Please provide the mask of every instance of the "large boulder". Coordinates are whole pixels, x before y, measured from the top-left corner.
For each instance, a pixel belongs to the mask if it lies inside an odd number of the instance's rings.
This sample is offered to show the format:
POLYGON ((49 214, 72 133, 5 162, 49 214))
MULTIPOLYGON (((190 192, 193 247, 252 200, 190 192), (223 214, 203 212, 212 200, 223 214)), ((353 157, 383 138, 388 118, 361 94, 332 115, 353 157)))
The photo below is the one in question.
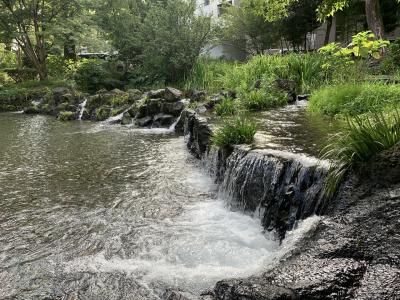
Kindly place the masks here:
POLYGON ((180 90, 173 88, 170 87, 166 88, 164 93, 164 97, 163 97, 166 101, 173 102, 177 101, 181 99, 183 94, 180 90))

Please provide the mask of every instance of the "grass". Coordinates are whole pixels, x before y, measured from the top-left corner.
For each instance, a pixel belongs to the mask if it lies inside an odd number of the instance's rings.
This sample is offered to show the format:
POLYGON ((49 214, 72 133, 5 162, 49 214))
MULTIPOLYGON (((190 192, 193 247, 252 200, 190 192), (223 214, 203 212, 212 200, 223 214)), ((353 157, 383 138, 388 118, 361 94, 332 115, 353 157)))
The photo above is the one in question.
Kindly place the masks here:
POLYGON ((58 120, 63 121, 68 121, 75 120, 76 118, 76 114, 75 112, 67 111, 61 111, 58 116, 58 120))
POLYGON ((219 116, 227 116, 234 115, 237 111, 237 106, 235 102, 232 98, 224 98, 221 103, 218 103, 215 107, 215 113, 219 116))
POLYGON ((333 161, 327 178, 327 182, 325 188, 325 196, 332 197, 348 172, 348 171, 361 164, 367 162, 374 156, 379 153, 392 147, 396 144, 400 142, 400 114, 398 108, 391 113, 387 114, 380 112, 376 112, 364 117, 359 116, 347 119, 348 125, 344 131, 332 137, 329 144, 322 150, 322 159, 328 159, 333 161))
POLYGON ((285 105, 288 101, 288 97, 286 93, 278 90, 271 88, 267 91, 263 90, 253 90, 246 94, 242 96, 242 103, 245 108, 249 110, 256 111, 285 105))
POLYGON ((346 84, 330 86, 322 88, 311 95, 310 102, 308 109, 312 112, 320 113, 329 116, 344 115, 355 116, 372 111, 381 111, 390 106, 395 106, 400 104, 400 85, 388 85, 381 83, 365 83, 363 84, 346 84))
POLYGON ((257 130, 256 124, 253 122, 241 116, 229 121, 215 132, 212 138, 212 143, 217 146, 221 147, 225 147, 234 145, 239 144, 252 144, 254 141, 254 136, 257 130))

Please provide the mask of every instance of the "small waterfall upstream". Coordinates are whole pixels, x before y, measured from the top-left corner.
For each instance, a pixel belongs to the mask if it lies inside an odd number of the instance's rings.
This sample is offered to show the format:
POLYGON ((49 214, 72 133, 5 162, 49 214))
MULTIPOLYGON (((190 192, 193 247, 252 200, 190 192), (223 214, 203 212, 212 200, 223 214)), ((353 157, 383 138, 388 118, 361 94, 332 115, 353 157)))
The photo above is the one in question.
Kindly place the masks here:
POLYGON ((79 109, 80 109, 79 113, 78 120, 81 121, 84 113, 87 102, 87 98, 85 98, 85 100, 80 104, 79 105, 79 109))
POLYGON ((252 150, 245 146, 237 146, 228 157, 222 149, 211 148, 203 159, 203 164, 216 179, 220 183, 219 194, 233 210, 241 210, 261 219, 263 227, 269 231, 276 231, 280 239, 284 238, 286 231, 296 228, 298 221, 323 212, 326 207, 327 202, 322 193, 327 171, 328 164, 303 154, 296 154, 288 152, 269 149, 252 150))

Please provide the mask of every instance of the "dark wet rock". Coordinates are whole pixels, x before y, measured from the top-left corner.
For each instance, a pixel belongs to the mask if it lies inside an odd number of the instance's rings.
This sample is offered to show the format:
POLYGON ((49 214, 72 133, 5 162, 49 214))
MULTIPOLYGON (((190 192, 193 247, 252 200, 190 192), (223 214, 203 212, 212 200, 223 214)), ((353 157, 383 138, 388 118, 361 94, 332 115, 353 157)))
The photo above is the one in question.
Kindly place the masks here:
POLYGON ((297 95, 297 101, 308 101, 310 96, 310 94, 305 94, 301 95, 297 95))
POLYGON ((175 102, 163 102, 161 106, 161 112, 166 114, 170 114, 176 117, 178 117, 181 113, 185 106, 183 101, 177 101, 175 102))
POLYGON ((203 105, 200 106, 195 109, 196 113, 203 114, 207 112, 207 108, 203 105))
POLYGON ((154 116, 153 123, 153 127, 168 127, 174 123, 175 119, 175 117, 171 115, 161 113, 154 116))
POLYGON ((40 114, 41 112, 41 111, 38 107, 37 105, 32 105, 30 106, 24 110, 24 113, 27 114, 40 114))
POLYGON ((198 158, 203 157, 207 150, 210 146, 210 140, 212 133, 212 131, 208 123, 206 118, 200 116, 195 112, 191 110, 184 110, 178 123, 175 128, 176 132, 185 135, 186 139, 187 146, 189 150, 192 154, 198 158))
POLYGON ((130 102, 135 102, 139 100, 143 97, 143 93, 140 90, 136 89, 129 89, 128 91, 127 89, 128 96, 129 94, 130 102))
POLYGON ((142 118, 136 119, 136 124, 140 127, 147 127, 151 126, 152 122, 153 122, 153 118, 149 116, 147 116, 142 118))

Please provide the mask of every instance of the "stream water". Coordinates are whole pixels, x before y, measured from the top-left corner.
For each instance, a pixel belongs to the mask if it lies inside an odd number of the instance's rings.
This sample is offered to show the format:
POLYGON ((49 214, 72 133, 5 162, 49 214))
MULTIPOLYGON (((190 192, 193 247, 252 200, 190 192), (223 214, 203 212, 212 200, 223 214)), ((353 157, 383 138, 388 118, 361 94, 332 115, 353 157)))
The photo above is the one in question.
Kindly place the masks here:
POLYGON ((218 199, 217 187, 210 176, 202 168, 200 163, 188 154, 182 137, 177 137, 168 129, 141 129, 84 122, 63 123, 46 116, 26 116, 22 114, 0 114, 0 299, 159 299, 167 287, 177 287, 197 293, 213 286, 217 280, 233 277, 249 276, 262 270, 276 258, 290 242, 281 246, 269 235, 264 233, 259 220, 238 212, 229 211, 223 200, 218 199))
POLYGON ((28 117, 21 114, 0 114, 0 299, 157 299, 167 287, 180 287, 195 293, 212 285, 221 278, 252 275, 272 260, 278 248, 276 243, 263 234, 259 221, 243 214, 229 211, 216 195, 216 187, 212 180, 186 151, 182 137, 177 137, 166 130, 143 130, 81 122, 62 123, 45 116, 28 117))

